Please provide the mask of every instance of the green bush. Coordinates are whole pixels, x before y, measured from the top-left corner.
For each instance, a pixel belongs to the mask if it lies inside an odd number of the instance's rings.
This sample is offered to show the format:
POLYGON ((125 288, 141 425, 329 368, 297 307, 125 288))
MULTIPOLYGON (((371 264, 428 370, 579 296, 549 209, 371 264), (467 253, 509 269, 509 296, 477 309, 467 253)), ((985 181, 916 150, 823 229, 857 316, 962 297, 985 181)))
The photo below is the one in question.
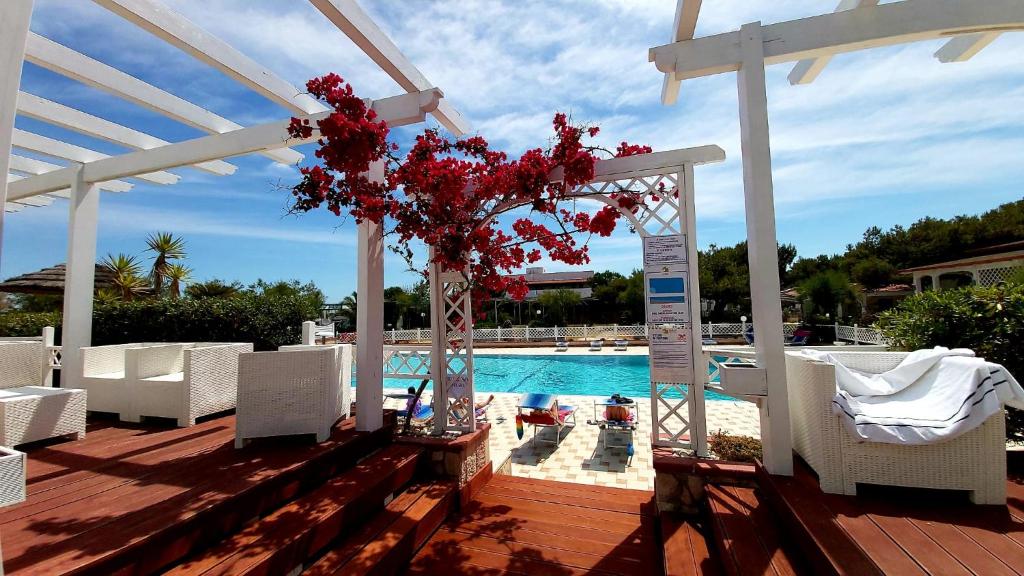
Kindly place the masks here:
MULTIPOLYGON (((1024 357, 1021 353, 1024 341, 1024 284, 1007 284, 1002 286, 983 287, 975 286, 938 292, 930 291, 905 299, 896 308, 880 315, 877 325, 897 348, 911 350, 938 346, 971 348, 978 356, 1003 365, 1014 377, 1021 378, 1024 373, 1024 357)), ((1007 435, 1010 440, 1024 441, 1024 411, 1007 409, 1007 435)))
MULTIPOLYGON (((252 342, 256 350, 274 350, 281 345, 298 343, 301 336, 301 322, 317 318, 319 310, 309 299, 293 295, 263 295, 244 293, 228 298, 172 299, 150 299, 131 301, 96 302, 94 306, 92 344, 97 345, 154 341, 215 341, 252 342)), ((38 336, 45 325, 57 327, 61 324, 60 314, 8 312, 0 315, 0 336, 38 336)))
POLYGON ((61 319, 61 314, 56 312, 26 312, 13 311, 0 313, 0 337, 19 337, 40 336, 44 327, 49 326, 56 327, 60 325, 61 319))
POLYGON ((174 299, 144 300, 99 304, 94 308, 93 341, 95 345, 151 341, 217 341, 252 342, 256 350, 274 350, 281 345, 298 343, 301 335, 301 322, 317 318, 318 311, 308 299, 293 295, 271 296, 244 293, 230 298, 174 299))

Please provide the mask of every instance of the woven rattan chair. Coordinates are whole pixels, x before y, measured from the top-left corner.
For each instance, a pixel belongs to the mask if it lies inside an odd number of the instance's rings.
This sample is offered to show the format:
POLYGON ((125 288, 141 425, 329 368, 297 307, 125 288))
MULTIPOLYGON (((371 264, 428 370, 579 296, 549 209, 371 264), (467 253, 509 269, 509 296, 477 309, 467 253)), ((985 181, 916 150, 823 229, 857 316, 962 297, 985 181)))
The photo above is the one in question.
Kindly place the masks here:
MULTIPOLYGON (((1006 455, 1004 414, 1000 410, 979 427, 948 441, 930 445, 901 445, 859 441, 846 430, 831 407, 836 391, 835 367, 830 364, 816 361, 792 351, 786 357, 791 425, 794 449, 818 474, 821 488, 826 493, 856 494, 858 483, 938 489, 950 489, 970 491, 972 501, 979 504, 1004 504, 1006 497, 1006 455)), ((870 373, 881 373, 896 367, 907 354, 896 352, 838 352, 833 354, 845 367, 870 373)))
POLYGON ((314 349, 271 352, 242 353, 239 357, 239 367, 235 448, 241 448, 254 438, 304 434, 315 434, 318 442, 324 442, 330 435, 332 426, 340 418, 338 400, 340 395, 337 362, 338 351, 334 347, 325 346, 314 349))
POLYGON ((40 341, 28 342, 0 342, 0 446, 13 446, 33 441, 69 435, 79 439, 85 436, 86 404, 87 393, 81 389, 41 387, 45 354, 44 344, 40 341))
POLYGON ((126 350, 127 389, 131 402, 129 413, 121 416, 126 420, 137 421, 143 416, 172 418, 177 420, 179 426, 193 426, 197 418, 235 408, 238 377, 238 354, 252 351, 252 344, 230 343, 203 343, 199 345, 171 344, 126 350))

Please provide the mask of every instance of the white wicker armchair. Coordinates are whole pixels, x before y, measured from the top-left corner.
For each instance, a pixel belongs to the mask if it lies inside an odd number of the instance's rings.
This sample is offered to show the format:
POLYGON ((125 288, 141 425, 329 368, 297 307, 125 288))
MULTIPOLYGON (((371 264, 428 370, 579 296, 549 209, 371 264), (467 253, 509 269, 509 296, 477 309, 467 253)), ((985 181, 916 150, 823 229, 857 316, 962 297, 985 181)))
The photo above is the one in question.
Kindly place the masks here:
MULTIPOLYGON (((789 352, 786 359, 793 448, 818 474, 821 488, 826 493, 856 494, 856 483, 970 491, 972 501, 978 504, 1004 504, 1006 497, 1006 456, 1004 415, 1001 411, 991 417, 981 426, 949 441, 931 445, 900 445, 859 441, 846 431, 832 409, 832 401, 837 391, 834 365, 813 360, 795 352, 789 352)), ((869 373, 882 373, 897 366, 907 354, 896 352, 839 352, 833 354, 844 366, 869 373)))
POLYGON ((80 348, 80 356, 82 375, 79 385, 88 392, 88 410, 93 411, 115 413, 121 415, 130 415, 131 407, 126 385, 125 351, 150 345, 143 343, 130 343, 80 348))
POLYGON ((288 351, 243 353, 239 358, 238 392, 236 414, 236 448, 242 448, 251 438, 304 434, 315 434, 318 442, 323 442, 330 436, 331 428, 340 417, 338 399, 340 395, 337 363, 338 351, 333 347, 318 347, 314 349, 288 351))
POLYGON ((80 389, 41 387, 43 375, 43 361, 46 351, 42 341, 28 342, 0 342, 0 445, 13 446, 33 441, 72 434, 77 439, 85 436, 86 402, 86 392, 80 389))
POLYGON ((351 415, 351 400, 352 396, 351 387, 353 353, 351 344, 339 344, 328 346, 299 344, 301 345, 288 345, 279 347, 279 351, 285 352, 289 351, 318 350, 329 348, 335 350, 335 365, 333 373, 338 373, 338 394, 336 415, 338 419, 347 418, 351 415))
POLYGON ((177 420, 179 426, 194 426, 196 418, 235 408, 238 374, 238 354, 252 351, 252 344, 203 343, 198 345, 184 344, 159 345, 125 350, 130 410, 121 416, 124 420, 137 421, 143 416, 172 418, 177 420))

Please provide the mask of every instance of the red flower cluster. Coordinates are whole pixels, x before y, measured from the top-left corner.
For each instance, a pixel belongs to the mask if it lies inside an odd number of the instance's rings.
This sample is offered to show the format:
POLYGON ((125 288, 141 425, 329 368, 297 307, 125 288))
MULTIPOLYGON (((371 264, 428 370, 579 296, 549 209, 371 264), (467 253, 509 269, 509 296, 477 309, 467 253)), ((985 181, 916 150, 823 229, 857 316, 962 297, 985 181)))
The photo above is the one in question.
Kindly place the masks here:
MULTIPOLYGON (((294 210, 307 211, 324 205, 336 215, 346 208, 357 221, 388 222, 400 245, 393 248, 411 262, 412 252, 408 245, 414 238, 434 248, 433 260, 447 270, 465 270, 472 282, 472 301, 478 305, 503 292, 520 301, 528 290, 523 278, 505 276, 513 270, 540 260, 545 252, 550 259, 575 265, 589 262, 587 242, 592 235, 610 236, 622 214, 619 208, 635 213, 645 202, 643 195, 620 189, 610 196, 618 206, 607 205, 592 215, 578 208, 576 200, 585 196, 577 189, 593 180, 598 148, 584 144, 583 138, 597 136, 599 128, 572 125, 564 113, 553 116, 554 144, 550 150, 537 148, 526 151, 519 159, 509 160, 505 153, 491 150, 487 142, 478 136, 451 141, 430 128, 418 136, 404 160, 390 155, 398 146, 387 144, 388 128, 337 74, 331 74, 307 82, 308 91, 333 109, 331 116, 317 122, 320 134, 316 155, 324 165, 302 169, 303 180, 293 187, 294 210), (388 160, 385 182, 373 182, 364 174, 373 162, 388 160), (502 230, 501 215, 526 207, 532 214, 510 223, 513 235, 502 230), (560 181, 550 181, 554 170, 561 168, 560 181)), ((314 131, 307 121, 293 119, 288 131, 292 137, 309 139, 314 131)), ((651 147, 621 143, 614 156, 625 156, 650 152, 651 147)))

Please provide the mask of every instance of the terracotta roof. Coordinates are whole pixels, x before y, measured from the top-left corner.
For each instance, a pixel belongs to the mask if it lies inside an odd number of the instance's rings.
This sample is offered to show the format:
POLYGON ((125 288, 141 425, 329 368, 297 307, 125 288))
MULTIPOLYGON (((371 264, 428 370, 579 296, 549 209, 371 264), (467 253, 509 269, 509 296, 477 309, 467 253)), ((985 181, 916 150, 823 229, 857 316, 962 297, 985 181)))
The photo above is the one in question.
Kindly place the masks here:
POLYGON ((906 284, 892 284, 887 286, 865 291, 868 294, 900 293, 905 292, 912 292, 916 289, 912 285, 906 284))
MULTIPOLYGON (((8 279, 0 284, 0 292, 36 294, 64 294, 65 263, 8 279)), ((100 264, 96 264, 95 280, 94 285, 96 290, 113 286, 113 274, 107 268, 100 264)))
POLYGON ((978 256, 943 262, 909 268, 899 270, 900 275, 920 271, 973 266, 1018 260, 1024 260, 1024 250, 1011 251, 983 256, 978 256))

